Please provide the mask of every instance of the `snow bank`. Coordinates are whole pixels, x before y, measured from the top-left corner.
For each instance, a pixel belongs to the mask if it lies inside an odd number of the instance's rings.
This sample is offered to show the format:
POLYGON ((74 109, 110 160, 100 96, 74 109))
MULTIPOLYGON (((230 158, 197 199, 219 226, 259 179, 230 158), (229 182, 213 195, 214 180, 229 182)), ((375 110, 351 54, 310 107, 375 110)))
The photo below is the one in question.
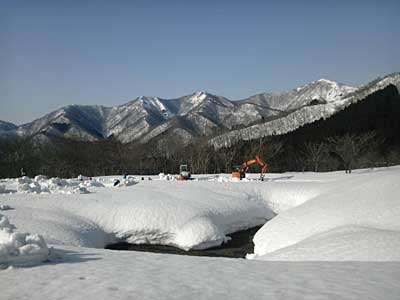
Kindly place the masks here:
POLYGON ((293 245, 275 251, 266 255, 259 257, 259 259, 281 261, 293 260, 298 261, 400 261, 400 235, 398 231, 395 231, 351 225, 338 227, 323 233, 317 234, 303 240, 293 245))
POLYGON ((182 249, 203 248, 220 244, 226 240, 226 235, 235 231, 248 228, 262 224, 273 215, 267 204, 259 199, 256 194, 249 190, 244 197, 243 191, 236 187, 225 184, 217 183, 189 181, 184 182, 174 181, 144 181, 137 185, 126 189, 118 189, 118 195, 107 197, 107 202, 103 201, 99 206, 93 207, 88 211, 82 208, 81 213, 87 216, 107 232, 112 232, 119 238, 132 243, 145 243, 174 245, 182 249))
POLYGON ((51 257, 52 264, 31 269, 6 270, 0 271, 0 299, 27 299, 31 300, 54 299, 80 300, 85 299, 107 300, 112 299, 139 299, 143 300, 166 299, 227 299, 232 300, 255 299, 279 299, 296 300, 334 299, 349 300, 359 299, 372 300, 398 300, 400 293, 400 263, 376 263, 348 262, 344 263, 320 262, 299 262, 295 263, 279 262, 259 262, 237 259, 183 256, 131 251, 110 251, 106 250, 70 247, 57 247, 53 251, 55 258, 51 257))
POLYGON ((0 266, 29 266, 37 264, 44 261, 48 258, 49 252, 47 245, 42 236, 35 234, 15 232, 15 226, 9 223, 8 219, 4 216, 0 214, 0 266))
POLYGON ((130 186, 134 185, 138 183, 138 181, 136 181, 135 177, 130 176, 126 177, 127 178, 121 180, 117 179, 115 179, 119 181, 119 183, 115 186, 121 187, 126 186, 124 187, 129 186, 130 186))
POLYGON ((86 187, 101 186, 101 183, 94 182, 90 180, 82 181, 71 179, 50 178, 50 179, 42 175, 38 175, 33 179, 25 176, 17 179, 17 192, 27 194, 39 194, 43 193, 58 194, 84 194, 89 193, 86 187))
MULTIPOLYGON (((203 248, 218 245, 227 240, 227 234, 263 224, 274 215, 267 204, 253 188, 244 184, 236 184, 202 181, 184 181, 150 180, 138 182, 128 178, 124 188, 92 188, 92 194, 69 196, 61 194, 18 194, 8 195, 7 203, 15 209, 9 216, 14 224, 25 230, 33 230, 43 235, 49 243, 91 247, 104 247, 110 239, 127 241, 131 243, 145 243, 171 245, 187 250, 194 248, 203 248)), ((107 186, 114 178, 108 177, 100 181, 107 186)))
POLYGON ((161 173, 159 175, 159 180, 176 181, 177 179, 174 175, 161 173))
MULTIPOLYGON (((395 216, 400 215, 399 204, 396 197, 399 193, 400 167, 389 169, 359 170, 348 176, 342 172, 268 174, 264 181, 253 180, 251 173, 248 180, 233 182, 228 174, 197 176, 198 181, 177 181, 165 180, 165 173, 158 176, 163 180, 147 180, 137 181, 132 175, 126 178, 111 176, 91 179, 87 181, 39 178, 35 180, 22 178, 18 184, 32 184, 32 189, 55 186, 62 189, 66 186, 89 188, 91 193, 87 195, 64 196, 61 192, 33 194, 17 193, 4 196, 5 203, 15 209, 3 212, 22 230, 37 232, 43 235, 48 243, 90 247, 103 247, 111 241, 123 240, 132 243, 143 243, 172 245, 184 249, 201 249, 218 245, 227 241, 227 234, 263 224, 277 214, 275 218, 268 222, 255 236, 255 258, 267 255, 272 259, 306 259, 307 255, 311 259, 344 259, 375 260, 398 259, 394 253, 378 251, 385 243, 391 249, 395 249, 400 224, 395 216), (344 250, 350 239, 357 240, 360 247, 369 243, 376 245, 376 254, 364 252, 357 254, 354 246, 344 250), (322 248, 322 239, 332 242, 331 248, 342 248, 343 256, 330 254, 327 247, 322 248), (117 178, 121 183, 114 187, 117 178), (383 235, 378 242, 379 232, 383 235), (329 232, 331 239, 325 238, 329 232), (319 251, 304 250, 313 248, 319 251), (284 249, 291 252, 283 253, 284 249)), ((5 181, 7 189, 11 187, 5 181)))
POLYGON ((84 184, 85 186, 90 187, 125 187, 134 185, 140 182, 138 180, 136 177, 130 175, 125 177, 123 176, 114 176, 98 177, 91 179, 93 180, 84 181, 84 183, 80 185, 82 186, 84 184))
POLYGON ((0 204, 0 210, 8 210, 13 209, 8 205, 4 205, 6 204, 2 205, 4 204, 0 204))
POLYGON ((368 173, 349 175, 336 180, 329 185, 335 188, 327 190, 294 208, 284 211, 261 228, 254 237, 255 248, 253 258, 277 260, 360 260, 373 261, 400 260, 399 248, 400 244, 400 204, 399 200, 400 188, 400 167, 368 173))

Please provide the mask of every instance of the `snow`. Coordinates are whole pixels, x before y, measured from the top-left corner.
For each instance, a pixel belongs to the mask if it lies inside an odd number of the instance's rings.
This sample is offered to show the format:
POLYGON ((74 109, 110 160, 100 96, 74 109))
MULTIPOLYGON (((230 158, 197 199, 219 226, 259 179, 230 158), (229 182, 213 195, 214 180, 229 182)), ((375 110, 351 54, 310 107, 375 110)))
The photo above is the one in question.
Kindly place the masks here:
MULTIPOLYGON (((133 176, 113 176, 88 179, 82 175, 77 179, 46 178, 38 175, 35 179, 26 177, 5 181, 4 191, 16 189, 15 193, 3 195, 3 208, 12 207, 7 213, 13 222, 22 230, 38 232, 53 244, 59 244, 100 248, 113 241, 124 240, 133 243, 146 243, 170 245, 186 250, 207 248, 227 242, 227 235, 235 231, 263 224, 272 218, 255 236, 255 254, 248 257, 264 259, 282 257, 295 260, 296 254, 285 255, 284 248, 291 253, 303 251, 309 245, 310 251, 317 248, 317 244, 326 245, 318 240, 328 240, 327 235, 332 237, 333 249, 350 245, 346 240, 353 239, 359 241, 359 245, 371 243, 378 245, 398 243, 400 224, 397 218, 400 213, 397 195, 400 189, 399 183, 400 167, 395 167, 387 169, 361 170, 347 176, 343 172, 321 173, 300 173, 268 174, 264 182, 253 180, 259 175, 250 175, 248 179, 240 181, 231 179, 229 174, 196 176, 192 181, 178 182, 175 175, 161 173, 150 180, 141 180, 133 176), (78 189, 84 189, 86 195, 72 194, 78 189), (54 225, 48 230, 48 224, 54 225), (344 234, 350 238, 344 239, 344 234)), ((329 246, 309 254, 310 260, 315 258, 314 254, 318 252, 318 259, 333 260, 398 260, 398 254, 390 246, 386 252, 379 251, 372 255, 368 246, 364 247, 366 252, 348 251, 329 251, 329 246)))
POLYGON ((202 103, 207 97, 207 93, 203 91, 196 91, 191 98, 192 104, 193 102, 193 107, 195 107, 202 103))
POLYGON ((292 131, 302 126, 319 120, 328 118, 352 104, 362 100, 373 93, 383 89, 392 84, 396 86, 400 89, 400 74, 394 73, 376 82, 373 82, 359 88, 347 86, 325 80, 314 82, 301 88, 292 92, 284 93, 285 97, 276 97, 277 103, 275 103, 272 96, 272 108, 285 110, 295 108, 295 111, 283 117, 264 123, 249 126, 241 129, 235 130, 213 137, 209 142, 215 149, 219 149, 223 147, 228 147, 242 140, 248 140, 257 139, 261 137, 276 135, 281 135, 292 131), (317 99, 326 100, 327 104, 322 104, 309 106, 305 106, 314 98, 317 99), (282 103, 282 108, 278 105, 282 103))
MULTIPOLYGON (((226 235, 236 231, 263 224, 274 215, 268 204, 260 198, 258 192, 241 184, 236 184, 193 180, 182 182, 176 180, 176 176, 161 174, 158 180, 137 181, 131 175, 124 179, 113 176, 93 179, 92 182, 99 182, 105 187, 91 186, 86 189, 90 192, 84 195, 65 193, 50 189, 53 193, 26 192, 20 189, 12 195, 7 195, 7 204, 15 208, 9 214, 10 219, 21 229, 39 232, 51 243, 91 247, 102 247, 114 240, 125 240, 131 243, 146 243, 172 245, 187 250, 194 248, 199 249, 220 244, 227 240, 226 235), (121 183, 114 187, 117 178, 121 183)), ((59 179, 61 183, 61 191, 77 185, 78 180, 59 179)), ((39 184, 31 179, 25 177, 18 180, 24 187, 29 181, 39 184)), ((46 179, 44 183, 40 182, 40 188, 46 183, 51 182, 56 179, 46 179)))
POLYGON ((304 263, 252 261, 237 259, 194 257, 136 252, 67 247, 58 247, 52 251, 51 261, 35 268, 13 269, 0 271, 0 299, 7 299, 140 299, 350 299, 374 299, 397 300, 400 293, 399 274, 400 276, 400 263, 324 262, 308 262, 304 263))
POLYGON ((337 227, 328 231, 314 235, 295 244, 275 251, 266 255, 258 257, 259 259, 277 261, 374 261, 400 261, 400 236, 399 232, 355 225, 345 225, 347 226, 337 227))
MULTIPOLYGON (((122 298, 157 299, 162 298, 185 299, 191 298, 270 299, 397 299, 400 292, 400 218, 400 204, 398 198, 400 190, 400 166, 387 168, 356 170, 350 175, 343 172, 266 174, 265 181, 257 181, 258 174, 251 174, 245 181, 231 180, 229 174, 194 175, 195 180, 187 181, 165 180, 169 174, 147 177, 153 180, 138 180, 136 176, 129 176, 124 179, 134 185, 125 184, 122 176, 110 176, 88 179, 58 179, 63 189, 82 184, 96 183, 87 187, 89 194, 37 193, 19 192, 16 188, 21 184, 38 183, 41 187, 53 180, 42 177, 1 180, 5 190, 15 192, 0 195, 0 204, 13 208, 2 211, 0 249, 7 247, 22 257, 39 253, 42 260, 29 261, 36 264, 49 259, 35 268, 13 268, 0 271, 0 299, 89 298, 107 299, 122 298), (256 233, 254 253, 246 259, 209 258, 98 249, 109 243, 122 239, 134 243, 152 243, 173 245, 185 249, 201 249, 229 242, 226 234, 264 223, 273 217, 256 233), (39 233, 43 238, 33 234, 19 234, 24 231, 39 233), (121 181, 121 186, 113 186, 116 179, 121 181), (49 257, 48 244, 52 246, 49 257)), ((3 258, 11 252, 2 250, 3 258)))
POLYGON ((89 181, 80 182, 79 180, 69 179, 52 178, 48 179, 44 176, 39 175, 32 179, 25 176, 17 179, 18 186, 17 187, 17 192, 22 193, 31 194, 50 193, 73 194, 83 194, 88 193, 87 186, 97 185, 89 180, 89 181))
POLYGON ((2 133, 8 135, 12 133, 25 137, 44 133, 89 141, 106 138, 112 135, 123 143, 131 142, 135 140, 144 143, 170 129, 179 128, 185 130, 180 132, 180 137, 187 142, 194 136, 203 135, 212 136, 224 129, 228 128, 232 129, 243 125, 248 127, 215 137, 211 144, 226 145, 232 144, 238 139, 252 139, 267 135, 282 134, 296 129, 301 126, 323 118, 327 118, 351 104, 364 99, 367 95, 384 88, 391 84, 400 87, 400 74, 391 74, 382 79, 358 88, 347 86, 325 79, 313 82, 287 92, 258 94, 239 101, 231 101, 223 97, 210 94, 204 91, 199 91, 189 95, 174 99, 163 99, 155 97, 140 97, 123 105, 112 107, 71 105, 60 109, 31 122, 2 133), (262 117, 272 117, 279 117, 279 122, 275 119, 262 125, 253 125, 262 121, 262 117), (56 124, 70 124, 68 132, 62 132, 57 129, 56 124), (317 99, 321 104, 305 108, 313 99, 317 99), (184 122, 177 122, 176 116, 180 116, 191 125, 189 126, 184 122), (298 113, 287 115, 281 112, 289 112, 299 109, 298 113))
POLYGON ((48 258, 49 252, 47 245, 42 236, 35 234, 16 232, 14 225, 10 224, 8 218, 0 214, 0 267, 9 266, 31 266, 43 262, 48 258))
POLYGON ((13 209, 8 205, 6 205, 0 204, 0 210, 8 210, 13 209))
POLYGON ((308 200, 292 209, 284 211, 261 228, 254 237, 255 249, 254 255, 249 257, 270 260, 331 260, 400 261, 400 255, 399 248, 400 244, 400 205, 399 201, 400 183, 400 168, 393 168, 355 174, 346 178, 339 176, 333 178, 329 186, 334 186, 334 189, 322 188, 317 189, 319 192, 308 200))

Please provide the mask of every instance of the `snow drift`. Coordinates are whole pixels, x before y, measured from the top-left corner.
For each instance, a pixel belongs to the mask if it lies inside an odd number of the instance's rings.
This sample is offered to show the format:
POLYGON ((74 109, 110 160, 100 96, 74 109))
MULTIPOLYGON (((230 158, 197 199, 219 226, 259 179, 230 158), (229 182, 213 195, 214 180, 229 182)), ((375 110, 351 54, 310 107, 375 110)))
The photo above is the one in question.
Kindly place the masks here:
POLYGON ((35 234, 16 232, 14 226, 10 224, 8 218, 0 214, 0 267, 11 266, 31 266, 44 261, 48 258, 49 252, 47 245, 42 236, 35 234))
POLYGON ((33 179, 3 180, 4 190, 15 190, 20 184, 40 183, 40 189, 54 181, 59 182, 53 193, 33 193, 18 192, 0 195, 3 208, 13 208, 0 211, 22 230, 42 234, 49 244, 102 248, 111 242, 124 241, 137 244, 141 243, 171 245, 187 250, 213 247, 227 241, 227 234, 263 224, 270 219, 256 235, 254 239, 255 246, 253 258, 276 260, 370 260, 375 261, 400 260, 397 249, 400 244, 400 204, 398 200, 400 189, 400 166, 373 170, 358 170, 350 175, 343 172, 267 174, 266 181, 254 181, 255 174, 243 181, 231 181, 229 174, 195 176, 195 180, 181 182, 167 179, 167 175, 152 176, 150 180, 137 180, 133 177, 112 176, 95 178, 91 180, 37 178, 33 179), (68 194, 59 192, 72 187, 86 187, 88 194, 68 194), (115 185, 117 179, 120 183, 115 185))
POLYGON ((7 204, 15 208, 8 216, 20 228, 41 233, 49 243, 90 247, 103 247, 109 243, 121 240, 138 244, 143 243, 172 245, 186 250, 193 249, 201 249, 218 245, 227 240, 226 235, 236 231, 246 229, 263 224, 274 215, 267 202, 263 201, 252 185, 248 186, 244 183, 197 181, 183 182, 167 180, 151 180, 136 182, 131 179, 121 180, 122 185, 117 188, 112 184, 117 177, 109 177, 97 178, 96 181, 102 183, 105 188, 94 186, 87 188, 90 193, 82 195, 77 194, 69 195, 60 193, 52 194, 47 193, 33 194, 17 193, 6 196, 11 200, 7 204))
POLYGON ((283 212, 262 227, 254 237, 255 248, 254 255, 249 257, 271 260, 345 260, 381 261, 400 260, 400 254, 398 250, 400 245, 400 204, 399 200, 400 188, 400 168, 392 168, 339 177, 332 182, 335 188, 322 193, 294 208, 283 212))

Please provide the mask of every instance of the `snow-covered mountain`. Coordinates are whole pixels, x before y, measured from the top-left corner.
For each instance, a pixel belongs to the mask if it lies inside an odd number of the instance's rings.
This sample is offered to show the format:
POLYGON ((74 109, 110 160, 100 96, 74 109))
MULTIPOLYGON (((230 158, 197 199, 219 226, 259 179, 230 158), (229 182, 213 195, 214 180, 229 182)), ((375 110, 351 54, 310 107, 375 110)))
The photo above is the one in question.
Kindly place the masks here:
POLYGON ((309 96, 300 95, 293 101, 285 101, 287 106, 282 107, 286 113, 277 118, 241 129, 235 130, 222 134, 211 139, 210 143, 217 149, 224 147, 228 147, 242 140, 248 140, 257 139, 261 137, 284 134, 295 130, 300 127, 318 120, 327 118, 344 109, 353 103, 363 100, 368 96, 391 85, 395 85, 400 92, 400 73, 395 73, 387 76, 382 79, 378 79, 370 83, 359 88, 353 88, 339 85, 333 82, 325 80, 320 80, 294 90, 301 93, 302 89, 309 89, 312 85, 317 86, 318 93, 312 94, 315 89, 309 91, 308 95, 313 95, 310 100, 309 96), (329 85, 331 89, 327 88, 329 85))
POLYGON ((167 139, 178 138, 181 143, 188 143, 192 138, 203 137, 212 138, 211 143, 217 147, 227 146, 241 139, 250 139, 268 135, 284 133, 321 118, 325 118, 377 89, 381 89, 394 82, 398 86, 399 74, 393 74, 360 88, 351 87, 328 80, 322 79, 310 83, 287 92, 258 94, 242 100, 233 101, 226 98, 201 91, 175 99, 164 99, 156 97, 141 96, 125 104, 115 107, 72 105, 66 106, 30 123, 22 125, 7 131, 12 132, 20 136, 57 136, 88 141, 98 140, 113 137, 125 143, 133 141, 144 143, 157 138, 167 139))
POLYGON ((14 130, 18 127, 14 124, 9 122, 7 122, 0 120, 0 133, 2 133, 14 130))

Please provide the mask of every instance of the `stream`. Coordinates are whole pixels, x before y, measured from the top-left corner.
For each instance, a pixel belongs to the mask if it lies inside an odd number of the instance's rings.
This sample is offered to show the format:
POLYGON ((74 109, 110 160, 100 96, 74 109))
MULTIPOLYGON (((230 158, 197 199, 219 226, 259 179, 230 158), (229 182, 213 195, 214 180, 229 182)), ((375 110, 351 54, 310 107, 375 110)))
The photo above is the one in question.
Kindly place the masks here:
POLYGON ((183 255, 198 256, 223 257, 236 258, 245 258, 246 254, 254 252, 254 245, 252 241, 255 234, 262 226, 258 226, 249 229, 236 232, 228 235, 232 239, 218 247, 214 247, 203 250, 191 250, 187 251, 171 246, 147 244, 132 244, 125 242, 120 242, 112 244, 106 246, 105 249, 116 250, 123 250, 136 251, 160 253, 183 255))

